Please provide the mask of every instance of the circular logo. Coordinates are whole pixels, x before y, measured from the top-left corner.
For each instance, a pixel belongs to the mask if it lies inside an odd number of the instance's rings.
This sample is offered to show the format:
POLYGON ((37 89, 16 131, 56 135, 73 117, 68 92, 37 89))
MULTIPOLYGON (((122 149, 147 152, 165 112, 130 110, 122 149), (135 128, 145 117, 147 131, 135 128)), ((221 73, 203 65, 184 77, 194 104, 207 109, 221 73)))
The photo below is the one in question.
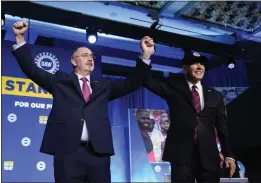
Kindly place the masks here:
POLYGON ((46 169, 46 163, 43 161, 39 161, 36 165, 37 170, 42 171, 46 169))
POLYGON ((194 52, 193 55, 197 57, 201 56, 200 55, 198 52, 194 52))
POLYGON ((16 121, 17 119, 17 118, 16 114, 12 113, 10 113, 7 117, 8 121, 12 123, 16 121))
POLYGON ((59 63, 57 58, 52 54, 48 52, 45 52, 38 54, 35 59, 35 62, 38 67, 50 73, 55 74, 59 69, 59 63))
POLYGON ((30 138, 26 137, 25 137, 21 140, 21 144, 26 147, 30 145, 31 143, 31 142, 30 138))
POLYGON ((161 167, 158 165, 156 166, 154 167, 156 168, 154 168, 156 172, 160 172, 161 171, 161 167))

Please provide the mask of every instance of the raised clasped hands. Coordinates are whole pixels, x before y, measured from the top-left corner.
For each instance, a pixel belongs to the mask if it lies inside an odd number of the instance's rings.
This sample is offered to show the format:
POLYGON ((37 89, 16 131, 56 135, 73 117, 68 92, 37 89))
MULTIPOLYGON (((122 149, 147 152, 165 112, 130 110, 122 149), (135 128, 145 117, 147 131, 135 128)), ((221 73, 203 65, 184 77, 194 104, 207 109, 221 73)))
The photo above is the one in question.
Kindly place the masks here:
POLYGON ((150 36, 145 36, 142 40, 141 38, 140 45, 140 46, 142 50, 142 57, 146 59, 150 59, 151 56, 155 51, 153 38, 149 37, 150 36))

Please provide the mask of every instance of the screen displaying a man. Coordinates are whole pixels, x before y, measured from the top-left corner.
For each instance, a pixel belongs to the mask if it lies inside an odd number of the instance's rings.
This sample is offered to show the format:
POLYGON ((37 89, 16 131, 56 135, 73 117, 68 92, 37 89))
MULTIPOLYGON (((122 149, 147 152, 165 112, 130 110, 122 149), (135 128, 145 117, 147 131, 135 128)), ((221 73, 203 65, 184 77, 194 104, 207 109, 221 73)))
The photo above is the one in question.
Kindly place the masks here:
POLYGON ((161 133, 162 133, 164 140, 166 139, 168 130, 169 130, 170 125, 170 121, 168 120, 164 120, 162 121, 161 121, 160 125, 161 129, 161 133))
POLYGON ((151 122, 150 116, 150 112, 147 110, 137 109, 135 115, 136 115, 136 119, 139 127, 140 128, 140 132, 145 146, 146 151, 148 155, 148 158, 150 162, 154 162, 156 161, 153 149, 153 144, 149 134, 149 129, 151 122))

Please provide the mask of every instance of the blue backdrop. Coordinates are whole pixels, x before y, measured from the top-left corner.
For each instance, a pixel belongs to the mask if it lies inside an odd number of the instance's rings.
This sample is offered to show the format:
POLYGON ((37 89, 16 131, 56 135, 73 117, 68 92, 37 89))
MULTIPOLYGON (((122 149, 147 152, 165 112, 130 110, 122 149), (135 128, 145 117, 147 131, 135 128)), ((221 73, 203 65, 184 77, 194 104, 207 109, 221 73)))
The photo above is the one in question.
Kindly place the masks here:
MULTIPOLYGON (((46 155, 39 152, 39 150, 46 121, 51 108, 52 101, 51 96, 29 80, 26 77, 21 71, 11 53, 13 43, 6 41, 2 41, 2 137, 2 180, 5 182, 12 182, 16 181, 27 182, 53 182, 53 167, 52 156, 46 155)), ((125 182, 130 180, 129 138, 128 127, 128 108, 167 109, 166 103, 160 98, 144 88, 142 88, 134 92, 119 99, 112 101, 109 105, 109 115, 112 125, 113 136, 116 155, 112 157, 112 163, 111 167, 112 175, 112 181, 116 181, 125 182)), ((205 83, 210 87, 219 86, 247 86, 247 80, 246 73, 243 61, 238 61, 235 70, 229 70, 225 65, 208 72, 205 79, 205 83)), ((57 70, 58 63, 55 60, 59 61, 59 69, 69 72, 72 71, 70 60, 72 49, 61 49, 36 46, 31 46, 33 58, 37 58, 44 69, 51 71, 54 66, 57 70)), ((100 76, 101 72, 101 62, 100 61, 102 50, 97 48, 96 53, 98 59, 95 70, 95 75, 100 76)), ((110 52, 110 56, 118 57, 121 53, 116 52, 110 52)), ((123 79, 120 77, 106 76, 112 79, 123 79)), ((133 58, 134 53, 132 52, 129 59, 133 58)), ((125 54, 125 58, 129 56, 125 54)))

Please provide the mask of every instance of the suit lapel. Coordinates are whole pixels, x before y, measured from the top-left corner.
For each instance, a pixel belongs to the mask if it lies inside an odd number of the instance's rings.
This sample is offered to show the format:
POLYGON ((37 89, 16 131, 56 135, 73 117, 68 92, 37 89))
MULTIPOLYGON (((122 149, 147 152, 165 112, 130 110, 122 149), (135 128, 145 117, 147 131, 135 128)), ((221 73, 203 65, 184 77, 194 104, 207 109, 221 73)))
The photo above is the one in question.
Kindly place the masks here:
POLYGON ((185 93, 187 100, 188 98, 188 102, 191 106, 195 112, 197 112, 193 102, 192 91, 191 91, 187 82, 184 82, 184 95, 185 93))
POLYGON ((174 80, 173 85, 176 89, 180 90, 180 92, 183 96, 184 98, 189 104, 193 109, 196 112, 192 98, 192 93, 187 82, 186 78, 183 76, 182 78, 178 77, 174 80))
POLYGON ((91 79, 91 83, 90 83, 92 90, 92 91, 89 101, 90 102, 94 99, 97 93, 97 91, 99 83, 98 82, 91 79))
POLYGON ((81 89, 78 77, 77 76, 75 73, 71 73, 71 78, 72 82, 76 88, 78 92, 82 98, 84 101, 84 99, 81 89))
POLYGON ((91 76, 90 79, 90 83, 92 91, 92 93, 89 100, 87 104, 91 102, 95 99, 95 97, 99 95, 100 92, 99 91, 100 87, 101 89, 102 83, 102 82, 95 80, 95 78, 91 76))
POLYGON ((188 84, 186 81, 182 83, 181 87, 183 91, 183 93, 188 100, 189 103, 193 106, 194 106, 192 98, 192 94, 188 84))

